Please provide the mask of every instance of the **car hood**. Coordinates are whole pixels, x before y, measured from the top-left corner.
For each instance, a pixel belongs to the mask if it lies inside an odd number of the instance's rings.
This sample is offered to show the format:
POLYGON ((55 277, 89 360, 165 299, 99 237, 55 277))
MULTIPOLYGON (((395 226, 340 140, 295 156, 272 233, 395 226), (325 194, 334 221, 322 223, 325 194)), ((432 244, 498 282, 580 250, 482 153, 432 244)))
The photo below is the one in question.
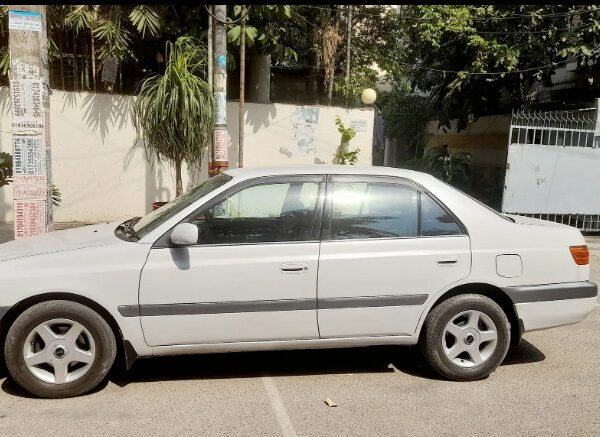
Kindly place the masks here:
POLYGON ((115 229, 120 222, 111 222, 113 223, 86 226, 52 232, 8 242, 0 245, 0 261, 44 254, 106 245, 120 241, 114 234, 115 229))

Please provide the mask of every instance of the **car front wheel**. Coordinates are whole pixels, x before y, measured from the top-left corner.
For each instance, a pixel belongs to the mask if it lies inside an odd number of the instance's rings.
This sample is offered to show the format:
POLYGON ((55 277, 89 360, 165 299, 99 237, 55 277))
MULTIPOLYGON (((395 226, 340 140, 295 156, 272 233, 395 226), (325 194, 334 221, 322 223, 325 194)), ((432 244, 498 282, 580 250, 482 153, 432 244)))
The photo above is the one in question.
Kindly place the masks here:
POLYGON ((112 330, 103 318, 89 307, 71 301, 57 300, 37 304, 23 312, 15 321, 8 332, 5 345, 5 358, 7 367, 11 376, 22 388, 35 395, 46 398, 61 398, 81 395, 93 389, 105 378, 116 357, 116 342, 112 330))
POLYGON ((443 302, 432 310, 426 319, 420 344, 424 357, 431 367, 446 378, 457 381, 471 381, 485 378, 499 366, 506 356, 510 343, 510 324, 502 308, 494 301, 484 296, 472 294, 466 294, 453 297, 443 302))

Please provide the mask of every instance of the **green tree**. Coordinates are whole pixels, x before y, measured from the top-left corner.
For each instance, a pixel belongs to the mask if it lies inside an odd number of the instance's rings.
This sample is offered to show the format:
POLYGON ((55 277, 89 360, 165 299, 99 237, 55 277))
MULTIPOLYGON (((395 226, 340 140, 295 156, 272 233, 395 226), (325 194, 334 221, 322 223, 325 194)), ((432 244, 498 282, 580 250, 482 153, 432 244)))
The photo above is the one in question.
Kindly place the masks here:
POLYGON ((199 165, 213 132, 214 120, 213 110, 214 106, 213 91, 207 82, 207 48, 202 42, 190 37, 179 37, 175 43, 167 42, 165 50, 166 56, 166 64, 164 74, 151 75, 140 84, 137 98, 134 104, 133 121, 149 161, 155 157, 168 160, 175 166, 176 192, 177 197, 183 193, 182 175, 182 164, 184 160, 189 165, 199 165))
POLYGON ((507 108, 524 101, 528 91, 535 82, 548 83, 557 66, 575 60, 583 71, 588 71, 600 55, 597 49, 600 38, 600 8, 592 5, 488 5, 478 6, 412 5, 402 7, 400 14, 393 12, 386 16, 384 27, 389 31, 388 43, 380 54, 382 65, 397 82, 407 77, 413 89, 429 93, 431 102, 437 107, 441 123, 447 126, 454 117, 459 119, 458 129, 464 128, 468 122, 484 114, 496 111, 503 104, 507 108))
MULTIPOLYGON (((292 16, 292 7, 289 5, 250 5, 247 14, 245 29, 246 37, 246 45, 251 48, 254 47, 262 54, 266 54, 271 55, 274 63, 285 63, 293 60, 297 60, 297 54, 285 40, 284 36, 288 30, 288 23, 292 16)), ((240 42, 241 26, 239 22, 231 24, 227 35, 229 42, 238 47, 240 46, 240 42)), ((241 19, 241 5, 236 5, 233 9, 235 19, 241 19)))
POLYGON ((64 24, 78 33, 84 30, 91 32, 92 44, 96 39, 99 43, 98 54, 101 60, 110 55, 118 61, 130 60, 136 60, 135 52, 131 49, 131 44, 136 32, 143 38, 147 36, 154 36, 159 32, 160 20, 159 10, 152 6, 142 5, 77 5, 65 16, 64 24))

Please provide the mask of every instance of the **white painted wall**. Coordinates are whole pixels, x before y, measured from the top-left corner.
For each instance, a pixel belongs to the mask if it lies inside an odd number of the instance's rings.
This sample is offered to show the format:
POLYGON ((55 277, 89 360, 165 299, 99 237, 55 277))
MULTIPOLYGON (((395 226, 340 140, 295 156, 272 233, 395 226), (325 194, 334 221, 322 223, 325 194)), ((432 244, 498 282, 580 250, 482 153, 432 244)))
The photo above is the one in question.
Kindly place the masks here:
MULTIPOLYGON (((132 98, 127 96, 68 92, 53 90, 51 97, 51 122, 53 173, 54 182, 62 192, 62 205, 55 209, 55 222, 116 220, 128 217, 142 215, 150 211, 152 202, 173 199, 174 173, 170 166, 151 165, 146 161, 140 148, 136 146, 136 137, 130 116, 132 98)), ((244 166, 271 166, 305 164, 332 163, 340 137, 334 122, 338 114, 347 126, 353 121, 365 121, 364 132, 358 132, 350 148, 360 148, 359 165, 372 165, 373 109, 347 109, 335 107, 318 107, 318 119, 312 125, 298 121, 296 105, 247 103, 246 107, 244 166)), ((3 87, 0 91, 0 150, 12 153, 11 132, 11 109, 8 89, 3 87)), ((229 150, 231 167, 237 167, 238 145, 238 102, 229 102, 227 106, 230 140, 229 150)), ((0 221, 12 221, 12 190, 10 186, 0 189, 0 221)), ((199 170, 184 171, 184 188, 189 189, 207 177, 206 161, 199 170)))

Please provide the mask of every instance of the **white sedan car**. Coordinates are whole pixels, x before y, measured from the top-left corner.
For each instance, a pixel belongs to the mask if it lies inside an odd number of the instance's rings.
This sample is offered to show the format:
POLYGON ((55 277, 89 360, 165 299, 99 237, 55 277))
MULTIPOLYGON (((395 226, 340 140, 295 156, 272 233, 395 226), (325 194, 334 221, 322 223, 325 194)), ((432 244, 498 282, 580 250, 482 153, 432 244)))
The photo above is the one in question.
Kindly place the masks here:
POLYGON ((87 393, 105 378, 121 348, 128 368, 137 357, 165 355, 283 349, 348 347, 386 344, 411 345, 419 343, 430 366, 451 380, 475 380, 488 376, 503 360, 510 345, 518 342, 523 332, 580 322, 596 306, 597 286, 589 281, 589 254, 581 233, 575 228, 544 221, 500 214, 432 176, 418 172, 379 167, 311 166, 288 168, 230 170, 211 179, 150 214, 121 223, 101 224, 0 244, 0 334, 7 368, 16 382, 31 393, 44 397, 67 397, 87 393))

